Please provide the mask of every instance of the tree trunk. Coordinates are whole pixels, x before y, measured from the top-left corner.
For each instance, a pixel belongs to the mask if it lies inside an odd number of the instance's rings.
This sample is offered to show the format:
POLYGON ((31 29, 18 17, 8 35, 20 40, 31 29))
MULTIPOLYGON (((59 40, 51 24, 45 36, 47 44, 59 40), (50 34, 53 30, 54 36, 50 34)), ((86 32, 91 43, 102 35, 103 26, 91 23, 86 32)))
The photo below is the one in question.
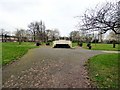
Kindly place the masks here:
POLYGON ((19 41, 19 45, 21 45, 21 41, 19 41))
POLYGON ((113 41, 113 48, 115 48, 116 44, 115 45, 115 41, 113 41))
POLYGON ((23 38, 19 37, 19 45, 21 45, 22 39, 23 38))
POLYGON ((3 33, 2 36, 2 43, 4 41, 3 38, 3 33))
POLYGON ((35 43, 36 40, 34 39, 36 39, 34 34, 34 38, 33 36, 34 40, 35 43))

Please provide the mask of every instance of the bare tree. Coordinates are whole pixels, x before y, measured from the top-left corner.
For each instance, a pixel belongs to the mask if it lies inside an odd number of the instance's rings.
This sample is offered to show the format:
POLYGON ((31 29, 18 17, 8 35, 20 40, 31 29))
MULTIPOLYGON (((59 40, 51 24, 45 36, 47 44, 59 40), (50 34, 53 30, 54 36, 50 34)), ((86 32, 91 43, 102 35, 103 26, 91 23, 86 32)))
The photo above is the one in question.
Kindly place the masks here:
POLYGON ((30 30, 33 36, 33 40, 35 43, 36 37, 36 31, 35 22, 31 22, 28 26, 29 28, 29 32, 30 30))
POLYGON ((2 42, 6 42, 7 40, 7 39, 9 32, 7 31, 4 30, 6 29, 1 29, 0 31, 0 35, 2 39, 2 42))
POLYGON ((53 37, 53 33, 52 35, 53 31, 49 29, 47 29, 46 32, 47 38, 46 39, 47 41, 51 40, 52 42, 53 37))
POLYGON ((80 29, 81 30, 98 31, 102 34, 107 32, 107 31, 111 30, 116 34, 120 34, 120 28, 119 17, 120 19, 119 15, 119 11, 120 11, 118 8, 120 5, 120 4, 112 3, 107 2, 106 4, 100 7, 96 6, 96 7, 95 9, 91 9, 90 11, 90 9, 86 10, 83 16, 81 16, 82 24, 81 23, 81 22, 79 23, 80 29))
MULTIPOLYGON (((111 30, 116 34, 120 35, 120 2, 114 3, 108 2, 104 5, 100 6, 101 7, 96 6, 95 9, 90 9, 86 10, 83 16, 81 16, 82 23, 80 22, 79 21, 80 30, 89 31, 98 31, 100 35, 101 34, 106 33, 106 32, 111 30)), ((115 47, 115 42, 113 42, 113 47, 115 47)))
POLYGON ((4 29, 1 29, 0 34, 2 39, 2 43, 4 41, 4 37, 5 31, 4 29))
POLYGON ((47 29, 46 32, 47 37, 47 41, 52 40, 52 41, 57 40, 60 38, 60 33, 58 29, 52 29, 54 30, 47 29))
POLYGON ((30 30, 26 30, 26 35, 27 41, 34 41, 33 38, 33 34, 30 30))
POLYGON ((58 29, 54 29, 52 32, 52 39, 53 41, 59 39, 60 35, 60 33, 58 29))
POLYGON ((71 31, 70 34, 70 39, 73 41, 79 41, 80 39, 80 31, 71 31))
POLYGON ((73 41, 77 41, 82 43, 83 42, 91 42, 93 34, 92 36, 90 33, 81 31, 71 31, 70 34, 70 39, 73 41))
POLYGON ((46 28, 44 23, 45 22, 42 21, 38 22, 37 27, 37 35, 39 39, 43 42, 46 42, 46 35, 45 28, 46 28))
POLYGON ((17 32, 16 30, 15 34, 18 39, 19 45, 21 44, 24 39, 26 35, 25 31, 26 32, 24 29, 17 29, 17 32))
POLYGON ((44 43, 46 39, 45 28, 45 23, 44 25, 43 21, 38 22, 36 21, 37 22, 32 22, 28 25, 29 29, 29 32, 30 30, 33 36, 34 42, 37 40, 38 41, 44 41, 44 43))

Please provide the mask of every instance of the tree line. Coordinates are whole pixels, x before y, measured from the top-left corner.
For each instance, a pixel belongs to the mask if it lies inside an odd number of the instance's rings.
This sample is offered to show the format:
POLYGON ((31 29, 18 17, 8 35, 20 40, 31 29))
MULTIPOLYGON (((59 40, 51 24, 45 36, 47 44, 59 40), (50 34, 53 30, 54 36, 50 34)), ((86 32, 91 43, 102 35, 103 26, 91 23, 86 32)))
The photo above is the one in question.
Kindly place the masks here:
MULTIPOLYGON (((28 26, 28 29, 27 30, 23 29, 16 29, 15 33, 14 31, 14 36, 11 36, 11 38, 13 38, 18 39, 16 40, 20 43, 18 44, 21 44, 21 42, 25 41, 40 42, 47 42, 51 40, 51 41, 59 39, 60 35, 60 33, 58 29, 52 29, 54 30, 48 29, 46 29, 45 23, 41 20, 40 22, 36 21, 35 22, 31 22, 28 26)), ((10 39, 7 39, 10 37, 9 32, 8 32, 3 29, 1 29, 0 36, 1 34, 2 42, 5 42, 10 39)))
POLYGON ((114 36, 113 45, 115 47, 116 40, 119 44, 120 42, 120 1, 118 2, 113 3, 111 2, 107 2, 101 5, 99 3, 95 8, 91 9, 86 9, 86 10, 82 16, 77 16, 78 19, 79 17, 79 21, 77 26, 78 26, 79 31, 81 31, 87 33, 87 32, 90 33, 97 31, 99 36, 100 36, 101 39, 102 34, 106 33, 107 32, 111 32, 109 36, 113 38, 114 36))

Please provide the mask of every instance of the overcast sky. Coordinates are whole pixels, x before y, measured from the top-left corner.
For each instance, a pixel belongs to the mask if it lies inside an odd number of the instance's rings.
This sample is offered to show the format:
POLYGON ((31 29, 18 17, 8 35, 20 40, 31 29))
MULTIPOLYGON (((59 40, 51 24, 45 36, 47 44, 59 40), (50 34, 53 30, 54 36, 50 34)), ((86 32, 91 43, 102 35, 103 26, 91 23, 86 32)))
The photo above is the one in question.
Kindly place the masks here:
POLYGON ((76 16, 82 15, 87 8, 93 8, 98 4, 105 3, 103 2, 110 1, 119 1, 117 0, 0 0, 0 28, 3 28, 8 31, 12 32, 16 30, 16 28, 20 28, 27 29, 27 27, 30 22, 43 20, 45 22, 46 28, 46 29, 50 29, 57 28, 62 36, 68 36, 71 31, 76 30, 75 24, 76 25, 78 21, 77 19, 79 18, 73 18, 76 16))

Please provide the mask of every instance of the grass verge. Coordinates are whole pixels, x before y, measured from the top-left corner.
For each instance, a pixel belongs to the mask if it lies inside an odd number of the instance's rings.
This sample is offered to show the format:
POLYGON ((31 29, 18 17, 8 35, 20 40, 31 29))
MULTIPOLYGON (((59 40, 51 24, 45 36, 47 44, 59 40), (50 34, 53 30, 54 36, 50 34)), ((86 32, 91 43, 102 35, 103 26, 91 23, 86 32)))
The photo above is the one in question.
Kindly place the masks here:
POLYGON ((16 42, 5 42, 7 43, 2 43, 2 65, 5 65, 12 61, 17 59, 21 57, 26 53, 27 53, 28 50, 32 48, 36 48, 35 44, 31 42, 24 42, 20 45, 16 42))
POLYGON ((89 59, 88 64, 87 62, 87 66, 89 74, 90 80, 92 81, 93 85, 99 88, 118 88, 119 84, 118 86, 118 64, 120 61, 119 59, 118 61, 118 54, 100 54, 102 55, 97 55, 89 59))

